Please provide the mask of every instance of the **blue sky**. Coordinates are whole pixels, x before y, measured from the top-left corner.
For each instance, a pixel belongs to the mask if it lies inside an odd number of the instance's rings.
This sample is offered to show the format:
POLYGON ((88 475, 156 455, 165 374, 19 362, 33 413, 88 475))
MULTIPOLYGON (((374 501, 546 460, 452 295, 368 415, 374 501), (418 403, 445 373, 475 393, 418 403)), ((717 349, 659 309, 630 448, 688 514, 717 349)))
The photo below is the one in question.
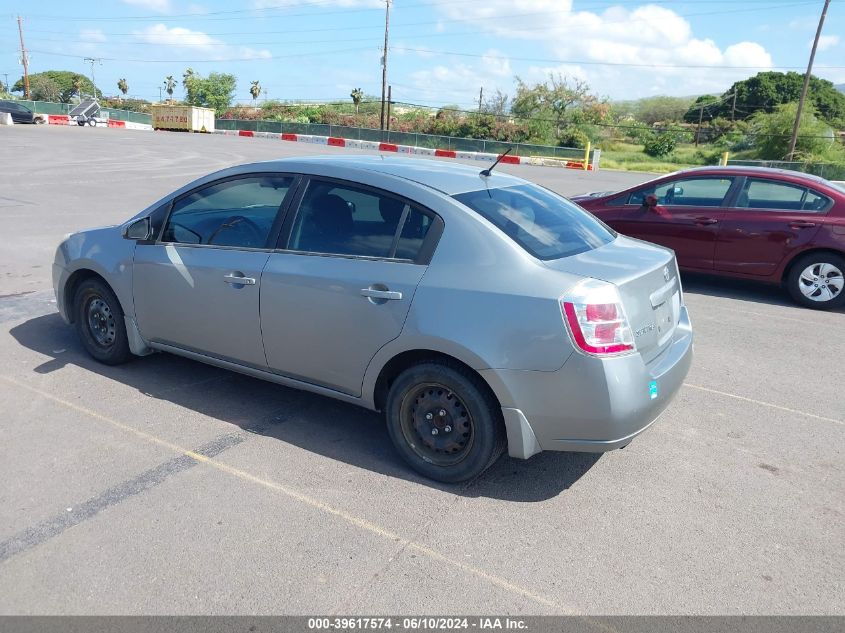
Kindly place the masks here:
MULTIPOLYGON (((544 79, 551 71, 586 80, 596 92, 614 99, 632 99, 656 94, 689 95, 724 91, 732 82, 766 69, 804 69, 823 0, 699 0, 644 2, 630 0, 392 0, 388 71, 395 101, 433 105, 456 103, 468 108, 477 103, 479 89, 513 94, 517 75, 530 82, 544 79)), ((156 100, 165 75, 180 78, 187 66, 203 74, 212 71, 232 72, 238 79, 237 101, 248 102, 250 82, 259 79, 269 99, 347 99, 351 88, 360 87, 368 94, 380 94, 385 0, 121 0, 80 5, 54 0, 0 0, 0 75, 7 73, 12 81, 20 76, 16 14, 23 16, 25 41, 30 53, 30 72, 61 68, 91 74, 84 57, 103 58, 94 68, 97 85, 108 94, 117 94, 116 81, 125 76, 132 96, 156 100)), ((837 83, 845 83, 845 1, 832 1, 814 73, 837 83)))

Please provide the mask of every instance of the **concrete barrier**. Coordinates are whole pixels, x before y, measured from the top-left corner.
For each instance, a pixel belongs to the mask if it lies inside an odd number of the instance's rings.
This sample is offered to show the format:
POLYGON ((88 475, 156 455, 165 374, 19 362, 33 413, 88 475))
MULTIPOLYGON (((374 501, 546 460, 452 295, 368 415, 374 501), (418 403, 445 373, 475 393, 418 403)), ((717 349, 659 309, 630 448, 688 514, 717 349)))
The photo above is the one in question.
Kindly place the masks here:
POLYGON ((7 126, 15 125, 14 124, 11 113, 7 113, 3 112, 5 113, 0 113, 0 125, 7 126))

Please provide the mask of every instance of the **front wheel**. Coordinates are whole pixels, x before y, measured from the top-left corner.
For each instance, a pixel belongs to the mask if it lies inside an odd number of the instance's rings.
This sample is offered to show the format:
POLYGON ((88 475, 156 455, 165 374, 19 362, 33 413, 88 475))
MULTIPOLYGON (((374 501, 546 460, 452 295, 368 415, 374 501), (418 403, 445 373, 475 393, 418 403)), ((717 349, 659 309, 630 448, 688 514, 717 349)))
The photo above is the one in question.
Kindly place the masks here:
POLYGON ((821 310, 827 310, 839 307, 845 304, 845 257, 832 253, 819 252, 807 255, 797 260, 792 266, 786 280, 788 290, 795 301, 805 307, 821 310))
POLYGON ((389 434, 398 452, 413 469, 425 476, 442 482, 453 483, 469 480, 481 474, 499 458, 506 446, 506 435, 500 407, 479 377, 464 367, 433 362, 425 362, 410 368, 401 373, 392 384, 387 397, 386 415, 389 434))
POLYGON ((111 289, 103 282, 97 279, 88 279, 81 282, 74 295, 75 322, 78 335, 83 345, 91 356, 103 364, 116 365, 127 361, 132 357, 129 347, 123 312, 118 300, 111 289))

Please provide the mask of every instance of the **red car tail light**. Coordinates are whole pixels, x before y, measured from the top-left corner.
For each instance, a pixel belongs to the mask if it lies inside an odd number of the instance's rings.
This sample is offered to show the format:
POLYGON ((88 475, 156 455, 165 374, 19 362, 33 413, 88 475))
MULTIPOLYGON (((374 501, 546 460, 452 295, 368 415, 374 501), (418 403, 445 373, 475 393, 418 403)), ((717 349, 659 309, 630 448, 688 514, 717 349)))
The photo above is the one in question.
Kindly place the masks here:
POLYGON ((634 350, 633 335, 615 286, 595 280, 589 280, 578 285, 575 290, 560 301, 563 314, 574 341, 581 351, 591 355, 602 356, 623 354, 634 350))

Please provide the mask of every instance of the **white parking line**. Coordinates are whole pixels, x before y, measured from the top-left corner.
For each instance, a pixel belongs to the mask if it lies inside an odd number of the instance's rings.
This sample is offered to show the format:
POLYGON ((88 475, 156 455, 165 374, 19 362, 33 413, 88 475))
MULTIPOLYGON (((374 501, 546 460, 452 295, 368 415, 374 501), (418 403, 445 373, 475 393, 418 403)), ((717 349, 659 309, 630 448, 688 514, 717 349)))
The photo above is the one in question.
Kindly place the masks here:
POLYGON ((786 407, 772 403, 758 400, 726 392, 684 382, 684 386, 703 391, 755 404, 811 418, 836 423, 834 424, 845 425, 844 421, 786 407))

